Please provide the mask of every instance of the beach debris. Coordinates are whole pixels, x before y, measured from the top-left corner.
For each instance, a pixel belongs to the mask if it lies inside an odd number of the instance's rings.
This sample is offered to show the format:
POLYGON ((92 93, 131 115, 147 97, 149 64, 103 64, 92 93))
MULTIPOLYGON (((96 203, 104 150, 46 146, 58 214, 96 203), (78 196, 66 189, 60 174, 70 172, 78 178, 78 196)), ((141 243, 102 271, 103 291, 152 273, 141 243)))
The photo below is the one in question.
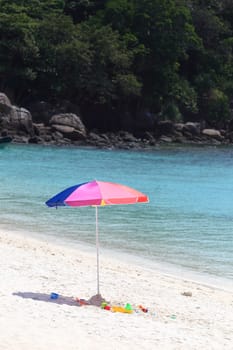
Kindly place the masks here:
POLYGON ((192 297, 192 292, 188 291, 181 293, 183 296, 192 297))
POLYGON ((111 311, 114 312, 128 313, 129 314, 133 313, 133 309, 132 308, 130 309, 126 309, 125 307, 119 306, 111 306, 111 311))
POLYGON ((111 306, 109 305, 107 305, 103 308, 106 310, 111 311, 111 306))
POLYGON ((75 300, 79 305, 80 306, 86 305, 90 305, 90 304, 87 300, 83 299, 76 298, 75 300))
POLYGON ((104 309, 105 307, 106 305, 107 307, 107 303, 106 302, 102 302, 101 304, 101 308, 104 309))
POLYGON ((50 295, 50 299, 58 299, 59 298, 59 294, 52 292, 50 295))
MULTIPOLYGON (((149 309, 141 305, 133 307, 131 303, 126 303, 125 306, 119 305, 111 305, 111 303, 106 301, 99 293, 88 300, 76 298, 75 301, 80 305, 78 306, 88 305, 92 305, 97 306, 104 310, 111 311, 114 313, 117 312, 129 314, 136 313, 141 313, 139 312, 147 313, 149 314, 149 309)), ((157 314, 155 313, 150 313, 150 314, 154 316, 157 314)))
POLYGON ((110 305, 106 302, 102 302, 101 307, 103 309, 114 312, 129 313, 133 313, 134 311, 131 305, 132 304, 127 303, 125 306, 125 307, 117 305, 113 305, 113 306, 110 305))
POLYGON ((124 310, 133 311, 133 309, 130 303, 126 303, 125 308, 126 309, 124 310))
POLYGON ((111 311, 109 310, 111 310, 111 306, 107 304, 109 303, 106 302, 102 302, 101 304, 101 308, 107 310, 111 311))
POLYGON ((138 306, 138 307, 142 312, 147 313, 148 311, 149 310, 141 305, 138 306))
POLYGON ((177 316, 173 314, 169 317, 172 319, 176 319, 177 316))

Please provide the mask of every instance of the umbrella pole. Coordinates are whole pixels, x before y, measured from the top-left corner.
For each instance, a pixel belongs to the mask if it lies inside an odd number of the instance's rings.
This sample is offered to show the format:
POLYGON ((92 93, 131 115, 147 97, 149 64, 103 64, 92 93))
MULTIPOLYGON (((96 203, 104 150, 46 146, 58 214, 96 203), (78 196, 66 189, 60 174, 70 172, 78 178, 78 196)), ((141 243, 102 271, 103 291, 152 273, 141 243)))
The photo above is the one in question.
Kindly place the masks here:
POLYGON ((99 243, 98 226, 98 208, 96 205, 96 243, 97 259, 97 292, 98 296, 100 294, 99 283, 99 243))

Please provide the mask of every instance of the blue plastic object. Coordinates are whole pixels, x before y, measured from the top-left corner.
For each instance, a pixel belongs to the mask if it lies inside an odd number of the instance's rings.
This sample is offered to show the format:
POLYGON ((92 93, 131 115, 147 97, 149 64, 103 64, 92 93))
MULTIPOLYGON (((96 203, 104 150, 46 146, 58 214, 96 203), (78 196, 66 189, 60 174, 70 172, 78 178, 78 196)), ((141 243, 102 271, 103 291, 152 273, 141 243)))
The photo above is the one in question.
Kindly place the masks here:
POLYGON ((53 299, 58 299, 59 295, 60 294, 55 293, 51 293, 50 298, 53 299))

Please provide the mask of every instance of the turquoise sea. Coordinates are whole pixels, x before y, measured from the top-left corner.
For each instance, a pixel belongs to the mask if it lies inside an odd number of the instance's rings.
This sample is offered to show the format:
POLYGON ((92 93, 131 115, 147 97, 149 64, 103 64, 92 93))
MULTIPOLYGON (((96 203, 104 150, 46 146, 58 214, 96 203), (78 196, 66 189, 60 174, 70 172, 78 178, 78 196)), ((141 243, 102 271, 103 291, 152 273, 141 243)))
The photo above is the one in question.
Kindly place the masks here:
POLYGON ((30 145, 10 145, 0 149, 0 230, 23 232, 70 245, 83 244, 95 247, 95 208, 47 208, 45 201, 62 190, 75 184, 95 179, 121 183, 145 193, 150 197, 150 203, 134 205, 99 207, 99 226, 100 244, 102 251, 107 250, 113 253, 123 253, 132 259, 140 259, 152 266, 158 266, 168 271, 175 270, 180 274, 187 273, 207 279, 223 279, 229 283, 233 282, 233 147, 167 147, 144 151, 108 150, 30 145))

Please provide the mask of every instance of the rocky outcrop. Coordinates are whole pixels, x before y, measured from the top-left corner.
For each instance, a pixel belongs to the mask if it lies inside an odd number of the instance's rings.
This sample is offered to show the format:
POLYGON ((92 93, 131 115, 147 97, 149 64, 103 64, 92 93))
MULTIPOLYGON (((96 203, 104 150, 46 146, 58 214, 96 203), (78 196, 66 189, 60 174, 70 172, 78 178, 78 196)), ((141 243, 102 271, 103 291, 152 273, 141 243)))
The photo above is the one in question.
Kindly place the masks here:
POLYGON ((203 129, 202 132, 202 134, 211 138, 214 138, 220 141, 222 141, 224 139, 220 132, 220 131, 213 129, 203 129))
POLYGON ((30 112, 24 108, 20 108, 15 106, 12 106, 12 111, 10 114, 10 124, 11 128, 17 131, 17 133, 21 133, 27 134, 31 136, 34 135, 34 131, 33 126, 32 117, 30 112))
POLYGON ((76 115, 71 113, 67 114, 61 114, 55 115, 50 119, 50 123, 52 130, 52 131, 56 131, 60 132, 63 136, 73 141, 84 140, 85 140, 87 135, 86 130, 86 129, 80 118, 76 115))
POLYGON ((9 99, 4 93, 0 93, 0 113, 6 113, 6 114, 10 112, 12 107, 11 103, 9 99))
POLYGON ((86 140, 87 135, 87 131, 79 116, 73 113, 62 113, 53 115, 49 115, 53 110, 51 105, 43 102, 38 104, 38 108, 36 122, 39 118, 39 112, 43 113, 43 119, 45 122, 38 123, 33 121, 34 118, 30 112, 30 111, 24 108, 12 105, 8 97, 4 94, 0 94, 0 134, 12 136, 14 142, 31 143, 54 144, 70 144, 86 140))
POLYGON ((193 122, 179 123, 174 123, 170 120, 160 121, 153 120, 153 126, 150 130, 136 129, 134 133, 123 130, 116 132, 107 132, 103 133, 96 130, 87 130, 80 116, 77 115, 78 107, 66 102, 62 105, 54 107, 45 102, 35 103, 33 106, 32 111, 24 108, 12 105, 8 97, 4 94, 0 92, 0 135, 5 136, 10 136, 14 142, 23 143, 50 144, 57 145, 77 145, 107 148, 136 149, 155 147, 160 144, 169 144, 173 143, 186 144, 211 144, 215 145, 222 144, 233 144, 233 120, 230 121, 225 129, 219 130, 207 127, 202 123, 193 122))
POLYGON ((0 107, 1 111, 0 116, 0 120, 1 134, 9 134, 13 137, 18 138, 16 137, 23 136, 30 137, 34 135, 34 130, 31 113, 24 108, 22 108, 12 105, 10 101, 4 94, 0 94, 0 107))

